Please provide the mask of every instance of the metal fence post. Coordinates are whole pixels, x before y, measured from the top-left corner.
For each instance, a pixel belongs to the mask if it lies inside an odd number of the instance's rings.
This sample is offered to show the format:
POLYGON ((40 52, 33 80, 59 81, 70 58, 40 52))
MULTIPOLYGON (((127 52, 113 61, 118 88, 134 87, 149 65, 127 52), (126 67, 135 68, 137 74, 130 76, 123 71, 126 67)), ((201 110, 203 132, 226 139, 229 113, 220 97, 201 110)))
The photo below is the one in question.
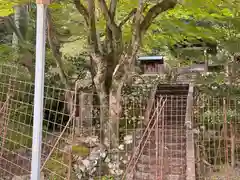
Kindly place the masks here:
POLYGON ((33 128, 32 151, 31 174, 31 180, 40 180, 41 155, 42 133, 43 110, 44 88, 45 56, 46 31, 46 17, 47 5, 50 4, 50 0, 36 0, 37 8, 37 22, 36 45, 36 57, 35 76, 35 80, 34 103, 34 119, 33 128))

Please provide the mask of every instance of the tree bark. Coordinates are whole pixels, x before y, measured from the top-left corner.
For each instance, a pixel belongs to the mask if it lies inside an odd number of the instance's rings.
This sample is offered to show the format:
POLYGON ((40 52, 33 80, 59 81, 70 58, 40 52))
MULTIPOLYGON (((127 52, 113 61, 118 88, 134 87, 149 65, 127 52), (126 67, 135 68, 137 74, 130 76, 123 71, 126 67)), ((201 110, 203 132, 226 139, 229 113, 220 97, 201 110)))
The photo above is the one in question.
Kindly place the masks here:
POLYGON ((34 79, 34 75, 35 73, 33 63, 33 55, 26 43, 28 34, 29 16, 28 12, 27 5, 18 5, 14 7, 15 10, 14 19, 10 17, 6 18, 7 25, 13 32, 12 42, 12 46, 14 50, 13 55, 14 53, 14 61, 18 61, 18 63, 26 68, 29 72, 32 80, 34 79))
POLYGON ((110 125, 112 129, 112 130, 115 134, 114 133, 115 138, 114 142, 112 144, 113 147, 116 148, 118 147, 119 143, 119 124, 122 111, 121 98, 121 91, 124 83, 123 82, 119 82, 120 84, 116 87, 111 88, 111 90, 109 96, 109 113, 110 125))
POLYGON ((56 61, 56 63, 59 69, 59 75, 63 84, 64 84, 66 88, 70 88, 68 87, 70 86, 68 81, 67 76, 64 69, 64 65, 62 61, 62 55, 60 51, 60 43, 56 34, 56 31, 53 24, 50 10, 48 8, 47 15, 47 24, 48 30, 47 32, 48 36, 48 40, 51 50, 56 61))

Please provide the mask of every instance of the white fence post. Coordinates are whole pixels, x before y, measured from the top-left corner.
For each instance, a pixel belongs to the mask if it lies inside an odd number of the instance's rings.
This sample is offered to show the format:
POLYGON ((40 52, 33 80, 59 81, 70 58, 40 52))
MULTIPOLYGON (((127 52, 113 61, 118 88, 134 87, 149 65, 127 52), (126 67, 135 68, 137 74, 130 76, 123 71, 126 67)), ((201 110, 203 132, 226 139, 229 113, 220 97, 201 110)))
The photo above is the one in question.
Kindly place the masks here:
POLYGON ((46 18, 47 6, 50 2, 50 0, 36 0, 37 8, 37 21, 36 44, 36 56, 35 77, 35 81, 34 104, 34 117, 33 128, 32 151, 31 174, 31 180, 40 180, 41 157, 42 132, 43 116, 43 110, 44 88, 44 84, 45 62, 45 55, 46 33, 46 18))

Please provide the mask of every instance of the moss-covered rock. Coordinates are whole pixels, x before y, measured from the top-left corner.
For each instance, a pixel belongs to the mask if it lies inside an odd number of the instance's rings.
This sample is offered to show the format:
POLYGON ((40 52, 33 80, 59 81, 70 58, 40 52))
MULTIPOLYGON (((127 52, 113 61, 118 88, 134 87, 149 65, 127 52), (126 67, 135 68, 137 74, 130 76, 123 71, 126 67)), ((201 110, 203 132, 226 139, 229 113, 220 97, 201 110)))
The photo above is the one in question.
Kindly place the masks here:
POLYGON ((90 151, 91 150, 87 147, 83 145, 73 145, 72 147, 72 151, 73 155, 77 155, 83 157, 85 157, 89 155, 90 151))

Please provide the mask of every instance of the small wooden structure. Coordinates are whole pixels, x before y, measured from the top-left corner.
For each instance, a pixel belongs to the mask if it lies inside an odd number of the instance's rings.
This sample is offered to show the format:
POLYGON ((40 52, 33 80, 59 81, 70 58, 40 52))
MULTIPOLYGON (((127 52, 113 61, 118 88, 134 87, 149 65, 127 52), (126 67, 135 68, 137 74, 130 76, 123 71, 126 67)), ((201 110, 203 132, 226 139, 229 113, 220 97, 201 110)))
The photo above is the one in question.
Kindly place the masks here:
POLYGON ((140 63, 140 67, 144 74, 157 74, 155 73, 159 74, 164 73, 164 61, 163 56, 146 56, 142 57, 139 57, 138 59, 140 63))

